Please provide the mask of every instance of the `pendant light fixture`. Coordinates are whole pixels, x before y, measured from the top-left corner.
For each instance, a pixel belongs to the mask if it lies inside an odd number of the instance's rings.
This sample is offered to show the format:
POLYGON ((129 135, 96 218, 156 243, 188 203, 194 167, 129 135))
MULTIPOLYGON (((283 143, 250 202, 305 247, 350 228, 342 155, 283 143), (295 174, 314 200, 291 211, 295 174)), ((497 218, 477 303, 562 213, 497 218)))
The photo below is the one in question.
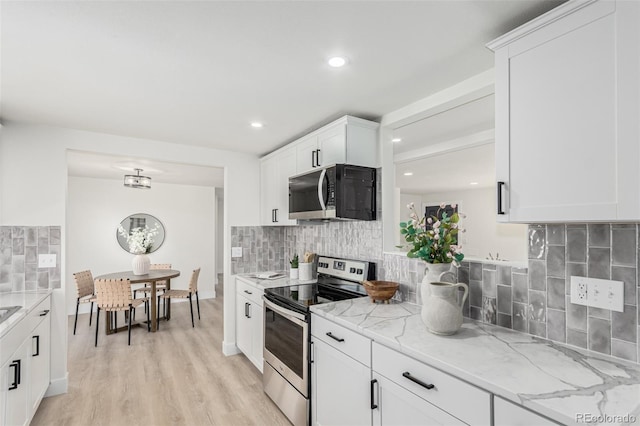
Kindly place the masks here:
POLYGON ((151 177, 141 176, 140 173, 144 169, 135 168, 134 170, 138 173, 135 175, 124 175, 124 186, 134 188, 146 189, 150 189, 151 185, 151 177))

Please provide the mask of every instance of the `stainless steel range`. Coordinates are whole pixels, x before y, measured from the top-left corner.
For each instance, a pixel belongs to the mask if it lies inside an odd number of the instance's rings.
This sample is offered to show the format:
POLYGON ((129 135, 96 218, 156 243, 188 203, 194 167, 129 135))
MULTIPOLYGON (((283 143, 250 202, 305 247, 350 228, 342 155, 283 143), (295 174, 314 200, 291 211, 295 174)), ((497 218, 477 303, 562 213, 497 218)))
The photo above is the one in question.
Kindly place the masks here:
POLYGON ((375 263, 320 256, 318 262, 318 283, 275 288, 265 290, 264 299, 264 352, 263 385, 265 393, 273 400, 295 426, 310 424, 310 396, 311 387, 309 371, 310 329, 310 306, 329 302, 367 296, 366 291, 360 283, 368 279, 375 279, 375 263))

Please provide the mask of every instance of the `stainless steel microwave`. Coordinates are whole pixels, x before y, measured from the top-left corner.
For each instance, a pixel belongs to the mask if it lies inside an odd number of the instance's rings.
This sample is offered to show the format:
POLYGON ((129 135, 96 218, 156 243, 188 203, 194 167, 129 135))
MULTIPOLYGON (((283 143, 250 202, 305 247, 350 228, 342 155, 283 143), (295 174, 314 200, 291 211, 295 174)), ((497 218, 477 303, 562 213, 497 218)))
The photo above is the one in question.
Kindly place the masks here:
POLYGON ((301 219, 305 220, 322 219, 376 220, 376 169, 372 168, 345 164, 336 164, 320 168, 289 178, 289 219, 301 219))

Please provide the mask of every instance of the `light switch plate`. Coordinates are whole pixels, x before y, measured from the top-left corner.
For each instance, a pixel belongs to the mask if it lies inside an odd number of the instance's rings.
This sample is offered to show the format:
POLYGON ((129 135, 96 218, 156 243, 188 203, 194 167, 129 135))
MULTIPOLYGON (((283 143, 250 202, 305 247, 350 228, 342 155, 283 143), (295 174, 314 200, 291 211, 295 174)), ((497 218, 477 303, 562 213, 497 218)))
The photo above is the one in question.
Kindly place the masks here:
POLYGON ((39 254, 38 257, 38 268, 55 268, 56 266, 56 254, 39 254))
POLYGON ((242 247, 232 247, 231 252, 231 257, 234 258, 238 258, 242 257, 243 253, 242 247))

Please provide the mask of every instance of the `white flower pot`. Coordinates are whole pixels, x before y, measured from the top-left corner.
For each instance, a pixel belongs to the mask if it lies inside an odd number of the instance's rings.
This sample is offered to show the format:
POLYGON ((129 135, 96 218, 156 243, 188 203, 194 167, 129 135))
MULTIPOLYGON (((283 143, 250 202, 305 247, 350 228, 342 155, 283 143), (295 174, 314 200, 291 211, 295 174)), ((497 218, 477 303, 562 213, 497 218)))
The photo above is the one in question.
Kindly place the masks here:
POLYGON ((149 256, 145 254, 138 254, 133 257, 132 262, 132 270, 134 275, 145 275, 149 273, 150 266, 151 262, 149 256))
POLYGON ((298 279, 299 275, 299 271, 298 268, 291 268, 290 271, 290 279, 298 279))

